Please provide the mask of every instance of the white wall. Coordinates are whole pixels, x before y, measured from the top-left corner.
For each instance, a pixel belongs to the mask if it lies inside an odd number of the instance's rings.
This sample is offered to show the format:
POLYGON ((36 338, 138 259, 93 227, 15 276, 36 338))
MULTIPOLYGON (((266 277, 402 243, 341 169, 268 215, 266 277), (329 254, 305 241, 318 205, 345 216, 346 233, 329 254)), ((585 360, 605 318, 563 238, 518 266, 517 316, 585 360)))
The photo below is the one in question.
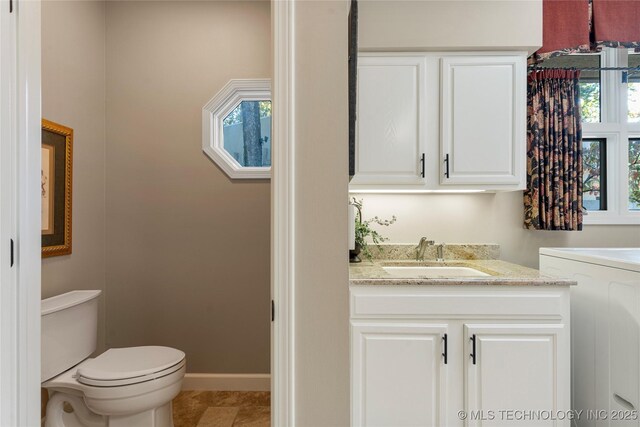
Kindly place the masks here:
POLYGON ((388 195, 354 195, 364 201, 363 215, 365 219, 378 215, 383 218, 397 216, 397 222, 390 227, 377 227, 383 235, 390 238, 391 243, 417 243, 421 236, 445 243, 498 243, 501 247, 501 259, 535 268, 538 266, 538 248, 543 247, 623 247, 640 246, 640 226, 607 226, 585 225, 582 232, 542 231, 527 230, 523 228, 523 205, 522 192, 511 192, 492 194, 462 194, 448 195, 444 194, 388 195))
POLYGON ((527 50, 532 54, 542 43, 542 0, 536 0, 359 0, 359 50, 457 50, 490 49, 494 50, 509 49, 527 50))
MULTIPOLYGON (((101 1, 42 1, 42 117, 74 129, 73 170, 73 219, 72 254, 42 259, 42 297, 44 298, 77 289, 99 289, 105 291, 105 52, 105 3, 101 1)), ((99 350, 104 344, 105 309, 105 296, 100 299, 99 350)))

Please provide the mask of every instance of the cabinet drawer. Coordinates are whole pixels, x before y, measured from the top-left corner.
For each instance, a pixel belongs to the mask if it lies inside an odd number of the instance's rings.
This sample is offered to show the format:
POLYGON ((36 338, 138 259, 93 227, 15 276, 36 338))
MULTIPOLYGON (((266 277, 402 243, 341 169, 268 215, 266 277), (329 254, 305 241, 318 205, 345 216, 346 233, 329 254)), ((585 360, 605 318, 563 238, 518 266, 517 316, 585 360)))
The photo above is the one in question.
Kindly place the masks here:
POLYGON ((569 293, 568 288, 524 288, 520 287, 508 288, 499 288, 462 286, 458 289, 430 286, 414 287, 396 286, 351 286, 350 306, 351 318, 383 317, 398 318, 406 317, 449 318, 453 317, 466 318, 481 316, 519 318, 541 318, 558 319, 568 317, 569 293))

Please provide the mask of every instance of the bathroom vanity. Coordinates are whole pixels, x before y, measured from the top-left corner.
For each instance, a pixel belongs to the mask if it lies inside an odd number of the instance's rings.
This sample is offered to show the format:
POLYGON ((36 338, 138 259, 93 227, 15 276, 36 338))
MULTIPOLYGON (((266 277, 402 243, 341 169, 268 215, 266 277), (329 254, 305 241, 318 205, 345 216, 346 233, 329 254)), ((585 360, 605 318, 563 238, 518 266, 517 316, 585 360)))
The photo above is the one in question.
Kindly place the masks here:
MULTIPOLYGON (((570 372, 569 287, 576 282, 542 276, 538 271, 496 260, 414 261, 397 259, 366 262, 350 266, 351 388, 353 426, 424 426, 505 425, 525 415, 525 411, 547 411, 551 414, 570 409, 570 372)), ((522 425, 546 425, 569 426, 569 420, 536 420, 522 425)))

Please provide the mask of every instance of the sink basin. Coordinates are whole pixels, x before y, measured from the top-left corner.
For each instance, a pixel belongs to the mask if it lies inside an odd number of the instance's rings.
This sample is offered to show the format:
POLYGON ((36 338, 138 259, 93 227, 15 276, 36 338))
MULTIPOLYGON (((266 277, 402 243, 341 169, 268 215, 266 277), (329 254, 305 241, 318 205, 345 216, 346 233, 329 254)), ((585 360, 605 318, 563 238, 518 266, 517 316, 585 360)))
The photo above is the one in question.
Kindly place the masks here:
POLYGON ((391 276, 399 278, 447 278, 470 277, 485 277, 491 275, 469 267, 445 266, 386 266, 382 268, 391 276))

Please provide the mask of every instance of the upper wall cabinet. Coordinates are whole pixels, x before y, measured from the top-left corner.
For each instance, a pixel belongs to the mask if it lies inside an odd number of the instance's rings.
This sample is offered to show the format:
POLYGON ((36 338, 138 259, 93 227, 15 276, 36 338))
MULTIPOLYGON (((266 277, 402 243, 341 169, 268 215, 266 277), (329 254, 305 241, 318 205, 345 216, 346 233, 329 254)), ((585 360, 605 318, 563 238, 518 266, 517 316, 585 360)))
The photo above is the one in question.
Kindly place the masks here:
POLYGON ((517 190, 524 188, 525 178, 526 112, 526 52, 451 53, 360 53, 358 61, 358 83, 355 173, 350 186, 351 191, 442 191, 477 190, 494 191, 517 190))
POLYGON ((425 77, 426 59, 422 56, 366 56, 358 58, 357 119, 356 169, 351 184, 382 185, 393 184, 397 185, 422 186, 424 177, 422 163, 425 140, 425 124, 420 111, 425 102, 425 77))
POLYGON ((526 131, 525 124, 526 89, 525 82, 526 72, 525 59, 520 56, 452 56, 441 58, 441 151, 443 155, 444 172, 439 183, 444 185, 465 184, 490 186, 499 185, 524 185, 526 131))

